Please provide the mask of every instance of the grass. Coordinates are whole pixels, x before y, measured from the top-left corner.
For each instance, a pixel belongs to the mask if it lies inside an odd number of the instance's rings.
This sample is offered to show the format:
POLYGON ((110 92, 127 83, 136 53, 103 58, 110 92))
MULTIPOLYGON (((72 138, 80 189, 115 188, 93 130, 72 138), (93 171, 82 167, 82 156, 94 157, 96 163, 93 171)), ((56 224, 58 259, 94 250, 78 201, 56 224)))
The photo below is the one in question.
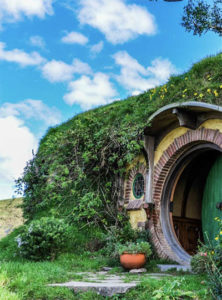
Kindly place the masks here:
POLYGON ((24 210, 26 218, 32 218, 41 213, 63 216, 71 216, 75 221, 84 220, 98 222, 102 221, 106 224, 117 220, 111 220, 109 211, 116 209, 116 197, 119 193, 118 189, 117 178, 123 178, 126 174, 126 167, 134 158, 143 153, 144 145, 143 141, 144 135, 144 128, 151 125, 148 120, 151 115, 163 106, 177 102, 193 101, 210 103, 222 106, 222 52, 216 56, 207 58, 194 65, 188 72, 178 76, 172 76, 166 84, 149 90, 137 96, 130 97, 125 100, 115 102, 80 114, 66 122, 49 130, 40 142, 39 149, 33 161, 25 171, 23 181, 19 182, 27 187, 27 196, 24 201, 24 210), (84 213, 87 205, 88 212, 84 213))
POLYGON ((17 199, 12 199, 0 200, 0 239, 5 236, 16 228, 23 224, 24 221, 22 215, 22 211, 20 207, 19 206, 22 202, 22 198, 15 198, 17 199))
MULTIPOLYGON (((95 293, 88 293, 74 294, 70 289, 62 288, 48 287, 47 284, 83 279, 80 275, 76 275, 76 272, 83 271, 96 271, 106 263, 105 259, 99 256, 93 259, 86 255, 75 255, 67 254, 59 257, 58 261, 52 262, 44 262, 34 263, 22 261, 6 262, 1 263, 0 272, 0 293, 2 289, 5 292, 0 294, 0 300, 11 299, 68 299, 105 299, 104 297, 96 295, 95 293)), ((207 294, 206 284, 201 284, 206 278, 202 276, 190 275, 177 276, 156 280, 151 278, 142 280, 141 284, 136 288, 130 291, 123 296, 114 296, 110 299, 151 299, 153 292, 165 286, 169 286, 174 280, 180 283, 180 289, 186 291, 193 291, 196 296, 196 299, 210 299, 208 292, 207 294)), ((129 277, 129 281, 134 279, 138 279, 138 275, 137 276, 129 277)), ((171 293, 170 288, 167 292, 171 293)))
MULTIPOLYGON (((67 288, 55 287, 49 287, 47 284, 64 282, 73 280, 78 281, 84 280, 87 281, 87 277, 83 274, 77 274, 80 272, 95 272, 100 270, 104 266, 111 266, 114 268, 108 273, 113 274, 124 274, 127 282, 141 278, 141 283, 135 288, 129 291, 124 295, 116 295, 108 299, 115 300, 119 299, 126 300, 130 299, 135 300, 155 299, 154 294, 155 291, 162 295, 160 299, 181 299, 179 298, 165 298, 169 295, 173 295, 177 290, 181 292, 192 292, 195 297, 202 300, 210 298, 206 285, 206 276, 201 276, 172 272, 171 276, 158 279, 147 278, 147 275, 130 275, 120 268, 118 261, 105 257, 98 252, 80 251, 77 253, 65 253, 61 255, 54 261, 32 262, 22 259, 16 255, 14 238, 18 233, 20 229, 16 229, 13 233, 0 241, 0 300, 72 300, 101 300, 106 298, 91 291, 77 294, 67 288)), ((158 272, 155 264, 160 262, 153 260, 146 265, 149 272, 158 272)), ((76 251, 77 248, 72 250, 76 251)))
MULTIPOLYGON (((190 101, 202 101, 218 105, 222 105, 222 88, 221 84, 222 74, 222 53, 214 57, 210 57, 194 65, 192 69, 185 74, 170 78, 167 84, 150 90, 136 97, 130 97, 124 101, 117 101, 111 104, 84 113, 55 128, 51 128, 41 142, 38 154, 39 161, 38 178, 37 185, 35 174, 36 168, 31 168, 27 174, 25 184, 32 187, 31 191, 35 197, 26 199, 24 208, 27 216, 32 217, 42 213, 58 216, 75 216, 82 213, 81 208, 92 207, 92 216, 96 215, 94 211, 95 203, 90 201, 94 186, 96 191, 103 189, 96 185, 95 178, 100 178, 101 187, 107 186, 107 192, 112 184, 111 179, 116 172, 117 168, 125 172, 125 164, 131 161, 141 150, 140 135, 148 124, 148 117, 162 106, 175 102, 190 101), (50 180, 46 180, 45 173, 49 174, 50 180), (86 194, 90 195, 88 199, 81 196, 86 194), (82 198, 88 201, 80 202, 82 198), (73 193, 78 189, 77 194, 73 193), (32 186, 33 178, 35 182, 32 186), (77 210, 73 211, 74 206, 77 210)), ((79 250, 84 243, 84 236, 78 228, 73 235, 77 240, 71 252, 60 255, 54 262, 32 262, 19 258, 16 254, 16 247, 14 239, 19 232, 19 228, 0 241, 0 300, 73 300, 99 300, 105 298, 91 291, 77 294, 68 289, 46 286, 50 283, 62 282, 70 280, 82 280, 84 276, 77 274, 79 272, 100 270, 102 266, 115 266, 111 273, 121 273, 118 262, 114 262, 98 253, 91 253, 83 247, 79 250)), ((197 299, 211 299, 207 286, 205 276, 185 274, 170 271, 172 276, 157 280, 141 275, 141 284, 124 295, 116 295, 109 299, 135 300, 160 299, 188 299, 189 295, 197 299)), ((7 201, 0 202, 0 214, 1 218, 0 237, 23 222, 16 202, 7 201)), ((148 271, 157 272, 156 261, 151 261, 147 266, 148 271)), ((126 280, 131 280, 135 278, 128 275, 126 280)), ((104 208, 99 207, 99 212, 104 208)), ((109 199, 109 193, 105 198, 109 199)), ((93 232, 94 240, 96 234, 93 232)))

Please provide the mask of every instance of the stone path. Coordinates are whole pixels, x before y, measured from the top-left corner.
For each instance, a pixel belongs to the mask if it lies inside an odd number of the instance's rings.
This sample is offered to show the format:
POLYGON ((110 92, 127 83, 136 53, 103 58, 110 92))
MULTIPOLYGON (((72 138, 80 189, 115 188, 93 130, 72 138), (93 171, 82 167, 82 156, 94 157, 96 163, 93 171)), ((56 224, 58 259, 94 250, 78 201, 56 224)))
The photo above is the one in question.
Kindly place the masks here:
MULTIPOLYGON (((116 275, 117 274, 111 274, 106 271, 102 271, 100 272, 93 273, 91 272, 81 272, 75 274, 87 279, 84 281, 72 281, 64 283, 58 283, 48 285, 53 286, 66 287, 72 289, 76 292, 81 291, 94 290, 99 294, 103 296, 112 296, 115 294, 119 294, 126 293, 130 289, 137 286, 140 283, 141 275, 137 275, 138 279, 130 281, 129 276, 125 275, 130 273, 124 273, 116 275)), ((142 278, 150 278, 159 279, 165 276, 173 276, 168 274, 154 273, 147 273, 142 275, 142 278)))
POLYGON ((157 266, 160 270, 161 272, 165 272, 170 270, 175 269, 178 271, 182 271, 189 272, 191 271, 191 266, 182 265, 168 264, 158 264, 157 266))

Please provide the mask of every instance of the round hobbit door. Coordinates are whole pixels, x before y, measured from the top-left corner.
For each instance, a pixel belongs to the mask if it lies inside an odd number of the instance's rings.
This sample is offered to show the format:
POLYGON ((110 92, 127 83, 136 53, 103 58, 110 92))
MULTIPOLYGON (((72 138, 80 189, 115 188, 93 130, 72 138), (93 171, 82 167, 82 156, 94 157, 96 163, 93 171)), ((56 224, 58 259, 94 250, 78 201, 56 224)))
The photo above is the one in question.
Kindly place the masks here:
POLYGON ((202 206, 202 227, 204 238, 205 243, 212 243, 213 245, 217 244, 215 238, 218 234, 219 227, 217 221, 214 219, 222 217, 222 154, 216 160, 211 169, 208 175, 205 186, 203 199, 202 206))
POLYGON ((161 222, 164 235, 173 251, 182 261, 190 262, 190 255, 194 255, 198 249, 199 241, 203 241, 204 232, 208 230, 208 236, 212 242, 218 233, 217 222, 213 219, 222 215, 222 202, 222 155, 219 149, 210 144, 198 145, 187 152, 178 159, 169 173, 166 181, 162 195, 161 208, 161 222))

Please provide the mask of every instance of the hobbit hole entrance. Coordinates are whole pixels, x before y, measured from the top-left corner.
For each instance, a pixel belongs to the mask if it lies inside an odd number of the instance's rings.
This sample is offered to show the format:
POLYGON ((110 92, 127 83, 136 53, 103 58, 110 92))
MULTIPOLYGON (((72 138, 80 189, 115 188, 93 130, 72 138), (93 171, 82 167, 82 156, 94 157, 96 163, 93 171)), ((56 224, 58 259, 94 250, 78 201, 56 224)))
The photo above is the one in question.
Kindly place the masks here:
MULTIPOLYGON (((151 125, 144 128, 144 148, 148 157, 149 171, 146 176, 147 187, 146 192, 144 209, 146 209, 148 220, 147 224, 151 234, 152 242, 158 255, 162 258, 173 260, 181 264, 190 265, 191 255, 195 252, 198 238, 202 238, 205 231, 205 226, 207 223, 211 227, 214 221, 211 217, 215 214, 216 206, 220 207, 220 218, 222 214, 222 158, 217 167, 212 173, 222 150, 222 108, 215 105, 191 101, 189 102, 169 104, 155 112, 149 119, 151 125), (216 188, 216 196, 212 197, 213 192, 216 188), (210 219, 208 211, 213 210, 210 219), (208 177, 212 178, 210 182, 208 177)), ((211 233, 211 239, 215 238, 211 233)))
MULTIPOLYGON (((209 233, 218 231, 216 222, 213 221, 214 217, 222 214, 221 210, 217 208, 218 201, 221 201, 222 195, 222 187, 221 183, 222 173, 222 161, 221 148, 212 143, 204 143, 202 142, 190 147, 186 152, 177 159, 167 176, 164 186, 161 201, 161 226, 164 235, 171 249, 166 251, 171 255, 169 251, 173 251, 171 257, 177 257, 185 263, 190 261, 190 256, 196 253, 199 239, 203 241, 203 233, 207 231, 209 233)), ((215 235, 208 235, 211 243, 214 239, 215 235)))
MULTIPOLYGON (((208 175, 218 156, 219 152, 215 150, 203 150, 199 149, 198 153, 193 153, 183 160, 179 165, 173 176, 173 181, 170 196, 170 220, 175 236, 181 246, 188 254, 192 255, 196 253, 198 245, 198 241, 203 241, 202 218, 202 201, 204 194, 205 186, 208 175)), ((208 209, 206 204, 205 210, 208 209)))

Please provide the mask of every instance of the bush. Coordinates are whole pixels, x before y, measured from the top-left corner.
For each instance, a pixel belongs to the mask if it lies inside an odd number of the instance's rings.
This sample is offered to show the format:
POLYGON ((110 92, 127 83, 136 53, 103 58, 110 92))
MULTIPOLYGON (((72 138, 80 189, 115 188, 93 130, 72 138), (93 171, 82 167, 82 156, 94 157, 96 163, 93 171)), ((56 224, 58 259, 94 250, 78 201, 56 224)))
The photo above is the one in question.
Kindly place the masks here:
POLYGON ((215 299, 222 299, 222 219, 216 216, 215 220, 218 224, 218 235, 215 237, 216 245, 213 250, 209 252, 209 262, 207 265, 207 272, 209 280, 209 282, 208 283, 212 294, 215 299))
POLYGON ((42 260, 54 260, 61 251, 65 246, 65 242, 67 241, 67 231, 68 227, 63 220, 54 218, 43 217, 43 218, 33 221, 27 225, 24 225, 22 232, 16 237, 16 239, 18 250, 21 256, 28 259, 37 261, 42 260))
POLYGON ((205 253, 201 254, 203 253, 198 253, 192 257, 191 261, 191 265, 192 271, 196 274, 201 274, 206 273, 206 267, 207 259, 208 259, 206 255, 205 257, 205 253))
POLYGON ((117 256, 116 247, 117 244, 123 244, 121 245, 131 242, 136 243, 145 242, 149 242, 150 246, 152 250, 152 255, 154 252, 152 246, 150 242, 150 234, 148 230, 133 230, 129 222, 126 222, 122 228, 116 227, 118 226, 113 226, 109 227, 107 232, 103 235, 102 242, 103 240, 104 247, 101 252, 106 255, 108 256, 115 257, 117 256))
POLYGON ((209 263, 207 264, 207 268, 208 280, 209 278, 208 284, 209 286, 214 299, 222 299, 222 268, 221 263, 222 265, 221 259, 222 249, 215 249, 215 251, 212 251, 209 255, 209 263))
POLYGON ((218 224, 218 233, 216 237, 214 237, 216 244, 212 245, 209 239, 208 245, 202 245, 199 249, 198 253, 192 258, 191 263, 192 269, 194 273, 202 273, 206 272, 208 277, 208 281, 207 282, 214 299, 222 299, 222 219, 216 216, 215 220, 218 224))
POLYGON ((149 243, 147 242, 139 242, 137 243, 129 242, 125 244, 117 244, 116 246, 116 250, 120 256, 121 255, 124 254, 126 251, 126 253, 135 254, 142 253, 146 255, 146 258, 148 258, 152 253, 151 247, 149 243))
POLYGON ((191 260, 191 265, 192 271, 196 274, 202 274, 207 272, 207 265, 209 262, 209 255, 210 251, 213 251, 208 247, 210 246, 202 245, 203 246, 199 247, 197 254, 194 255, 191 260))

